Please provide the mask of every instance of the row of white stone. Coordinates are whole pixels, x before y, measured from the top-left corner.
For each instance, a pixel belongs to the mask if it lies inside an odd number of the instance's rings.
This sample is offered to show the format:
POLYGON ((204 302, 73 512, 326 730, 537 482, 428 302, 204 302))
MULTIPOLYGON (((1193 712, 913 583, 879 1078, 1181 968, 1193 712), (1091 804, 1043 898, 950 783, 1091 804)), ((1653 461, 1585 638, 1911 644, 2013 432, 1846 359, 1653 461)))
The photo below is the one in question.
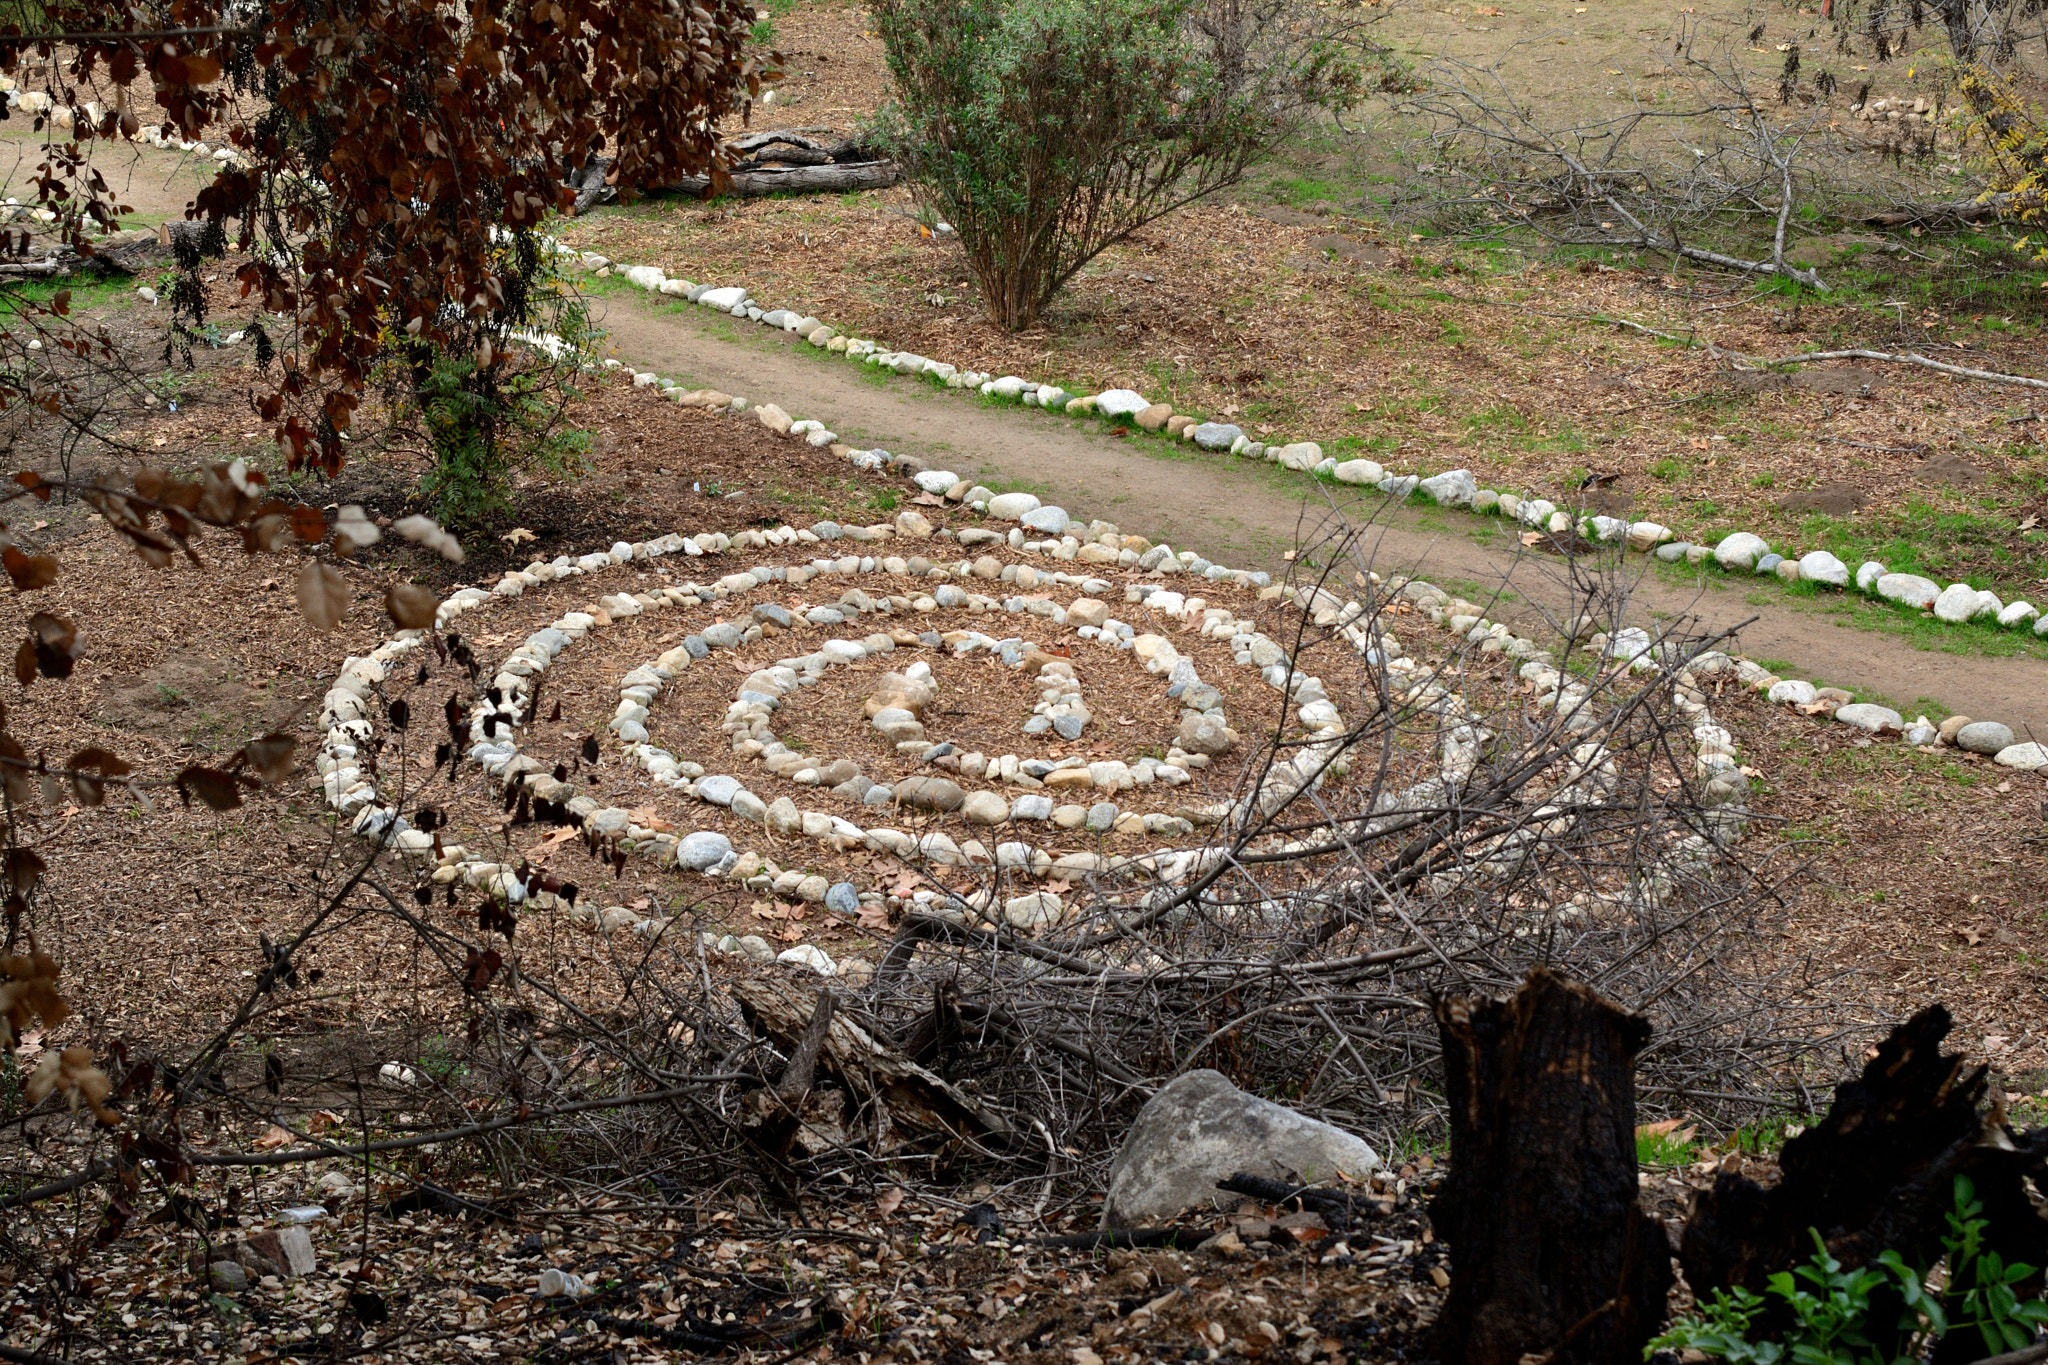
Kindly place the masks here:
MULTIPOLYGON (((416 633, 407 632, 364 660, 349 660, 322 708, 331 728, 319 760, 328 797, 345 815, 354 806, 358 831, 392 836, 401 850, 421 857, 432 847, 430 838, 406 827, 394 809, 374 805, 374 788, 349 767, 358 746, 370 737, 366 693, 390 661, 417 647, 416 633)), ((615 833, 681 867, 702 871, 747 871, 725 837, 707 830, 670 842, 652 830, 634 828, 628 811, 598 807, 577 792, 554 790, 530 758, 514 773, 524 756, 486 731, 485 715, 498 709, 481 706, 472 717, 473 756, 498 777, 515 776, 549 799, 587 802, 586 821, 601 833, 615 833)), ((1001 845, 993 856, 974 844, 936 843, 932 834, 916 841, 896 830, 876 834, 826 816, 821 836, 842 843, 858 836, 860 844, 908 857, 958 858, 1046 871, 1141 869, 1173 881, 1206 867, 1202 851, 1163 849, 1136 858, 1101 860, 1098 855, 1066 855, 1088 860, 1088 867, 1060 862, 1024 845, 1001 845)), ((1364 657, 1412 679, 1400 694, 1402 701, 1422 705, 1455 722, 1463 703, 1403 652, 1392 636, 1367 629, 1366 608, 1354 601, 1345 603, 1322 590, 1304 590, 1296 594, 1296 603, 1320 624, 1341 629, 1364 657)), ((1502 650, 1525 658, 1521 676, 1542 694, 1539 704, 1558 707, 1572 723, 1595 728, 1588 704, 1592 690, 1553 669, 1534 644, 1482 619, 1434 610, 1429 586, 1411 583, 1404 591, 1422 601, 1434 618, 1483 651, 1502 650)), ((676 553, 712 554, 731 546, 735 539, 712 531, 695 537, 671 536, 637 545, 621 543, 605 554, 562 559, 508 576, 493 594, 472 587, 456 593, 444 604, 438 626, 443 628, 458 615, 551 578, 602 571, 614 565, 676 553)), ((517 648, 493 681, 500 689, 515 689, 577 636, 610 621, 615 611, 625 615, 662 600, 650 594, 607 598, 596 613, 570 613, 517 648)), ((1725 777, 1734 767, 1732 738, 1713 724, 1702 697, 1680 695, 1693 712, 1700 771, 1706 777, 1710 799, 1728 803, 1730 836, 1739 835, 1741 798, 1747 784, 1730 784, 1725 777)), ((443 864, 433 875, 443 882, 458 880, 512 900, 525 899, 525 890, 510 867, 473 857, 460 849, 444 850, 443 864)), ((1290 793, 1289 777, 1297 786, 1318 780, 1336 757, 1335 733, 1321 746, 1309 746, 1293 765, 1275 765, 1280 781, 1269 784, 1260 805, 1276 804, 1290 793)), ((1448 776, 1460 779, 1476 762, 1485 734, 1469 724, 1446 724, 1439 742, 1439 758, 1448 776)), ((1177 606, 1189 625, 1213 634, 1229 629, 1228 613, 1168 592, 1158 606, 1177 606)), ((1273 685, 1286 687, 1291 679, 1282 653, 1261 654, 1258 644, 1279 650, 1266 636, 1247 638, 1242 661, 1265 668, 1273 685)), ((1043 892, 1006 902, 1005 915, 1019 925, 1043 923, 1057 916, 1059 907, 1046 905, 1043 892)), ((775 889, 820 897, 841 890, 818 877, 796 877, 794 886, 775 889)), ((810 944, 781 955, 824 971, 832 970, 829 958, 810 944)), ((1611 765, 1595 743, 1574 758, 1582 772, 1611 765)), ((1162 639, 1146 666, 1171 675, 1174 652, 1162 639)), ((713 594, 734 591, 763 581, 751 574, 726 576, 713 594)), ((831 538, 780 527, 776 533, 744 532, 740 534, 788 540, 831 538)), ((1050 549, 1074 558, 1072 546, 1027 542, 1013 547, 1041 555, 1050 549)), ((1301 718, 1341 723, 1308 709, 1326 701, 1319 697, 1305 700, 1301 718)), ((661 752, 637 740, 632 747, 660 766, 661 752)), ((1139 599, 1165 590, 1132 584, 1128 595, 1139 599)), ((795 830, 806 833, 815 822, 796 811, 795 830)), ((636 922, 643 932, 661 932, 664 922, 636 922)), ((1151 571, 1163 572, 1166 564, 1184 565, 1178 557, 1156 561, 1151 571)), ((1081 626, 1106 641, 1116 638, 1097 627, 1081 626)), ((822 562, 810 568, 824 573, 840 565, 822 562)), ((1297 685, 1294 700, 1304 700, 1297 685)), ((677 774, 687 776, 677 760, 677 774)))
MULTIPOLYGON (((1827 551, 1782 556, 1752 532, 1738 532, 1709 547, 1674 540, 1674 532, 1663 524, 1575 513, 1547 500, 1479 487, 1470 471, 1458 469, 1427 477, 1395 473, 1373 459, 1334 460, 1315 441, 1261 444, 1232 424, 1199 421, 1126 388, 1080 395, 1016 376, 990 376, 907 352, 892 352, 871 340, 844 336, 815 316, 757 304, 742 286, 702 286, 647 265, 625 266, 555 243, 556 251, 601 274, 618 273, 636 286, 797 334, 810 344, 873 365, 1041 408, 1131 421, 1211 450, 1258 459, 1348 484, 1372 487, 1399 499, 1419 491, 1441 506, 1498 514, 1551 533, 1577 532, 1585 537, 1698 564, 1710 558, 1730 572, 1771 573, 1788 582, 1810 581, 1841 590, 1849 584, 1847 565, 1827 551)), ((1982 621, 2048 636, 2048 618, 2026 601, 2004 602, 1997 594, 1954 583, 1945 589, 1912 575, 1891 575, 1866 563, 1857 575, 1858 586, 1909 609, 1928 609, 1947 622, 1982 621), (1874 587, 1875 579, 1889 577, 1891 591, 1874 587)), ((820 446, 834 438, 820 426, 820 446)))

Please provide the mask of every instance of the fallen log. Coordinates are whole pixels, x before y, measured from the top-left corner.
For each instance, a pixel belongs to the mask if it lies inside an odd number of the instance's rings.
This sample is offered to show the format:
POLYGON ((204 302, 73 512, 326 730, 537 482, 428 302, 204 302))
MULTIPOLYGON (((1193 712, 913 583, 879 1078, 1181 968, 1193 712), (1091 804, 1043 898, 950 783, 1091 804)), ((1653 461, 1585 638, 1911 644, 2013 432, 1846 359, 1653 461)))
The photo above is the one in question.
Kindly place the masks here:
POLYGON ((1859 221, 1866 226, 1882 227, 1954 225, 1995 221, 2012 214, 2041 209, 2046 201, 2038 191, 1999 193, 1972 199, 1925 205, 1907 205, 1867 215, 1859 221))
MULTIPOLYGON (((842 193, 888 188, 901 180, 901 169, 895 161, 880 160, 866 162, 741 171, 731 175, 725 194, 740 197, 754 197, 790 193, 842 193)), ((661 188, 706 198, 710 189, 709 177, 696 176, 661 188)))
POLYGON ((1648 1023, 1548 969, 1538 969, 1512 999, 1442 999, 1436 1003, 1451 1140, 1449 1174, 1430 1208, 1431 1223, 1450 1249, 1451 1285, 1438 1319, 1438 1347, 1447 1365, 1513 1365, 1540 1354, 1559 1365, 1641 1365, 1645 1345, 1661 1324, 1673 1279, 1666 1233, 1638 1204, 1633 1061, 1651 1033, 1648 1023))

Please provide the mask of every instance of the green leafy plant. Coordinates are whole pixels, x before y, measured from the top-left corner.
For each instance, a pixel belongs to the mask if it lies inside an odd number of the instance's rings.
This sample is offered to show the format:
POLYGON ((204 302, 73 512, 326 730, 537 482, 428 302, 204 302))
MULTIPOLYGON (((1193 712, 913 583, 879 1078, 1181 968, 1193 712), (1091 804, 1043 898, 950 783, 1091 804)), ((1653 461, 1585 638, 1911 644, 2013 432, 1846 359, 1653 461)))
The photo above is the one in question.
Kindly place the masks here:
POLYGON ((549 330, 501 336, 496 344, 486 341, 483 354, 457 353, 427 339, 401 345, 386 382, 400 408, 414 418, 433 454, 433 465, 421 481, 420 496, 444 522, 478 525, 510 510, 512 482, 516 474, 536 467, 556 475, 580 474, 590 438, 565 424, 567 408, 578 396, 578 368, 597 335, 582 299, 562 288, 550 269, 539 282, 531 314, 548 320, 549 330))
POLYGON ((1830 1253, 1818 1230, 1810 1230, 1815 1249, 1807 1264, 1770 1276, 1765 1295, 1740 1287, 1719 1291, 1646 1348, 1688 1350, 1741 1365, 1916 1365, 1933 1343, 1952 1331, 1976 1331, 1988 1355, 2023 1348, 2048 1321, 2048 1303, 2020 1297, 2020 1287, 2036 1274, 2034 1266, 2006 1262, 1982 1243, 1987 1221, 1969 1179, 1958 1176, 1941 1258, 1948 1273, 1936 1288, 1930 1268, 1909 1266, 1896 1250, 1885 1250, 1874 1264, 1850 1271, 1830 1253), (1888 1288, 1901 1305, 1896 1335, 1873 1330, 1872 1295, 1888 1288), (1780 1339, 1757 1338, 1756 1321, 1775 1300, 1792 1320, 1780 1339), (1873 1335, 1895 1338, 1899 1354, 1889 1357, 1873 1342, 1873 1335))
POLYGON ((1174 209, 1241 180, 1256 162, 1317 111, 1347 105, 1364 89, 1358 48, 1335 41, 1316 10, 1296 0, 877 0, 872 11, 896 83, 897 99, 881 112, 875 132, 932 209, 956 230, 993 322, 1013 332, 1032 326, 1059 290, 1096 255, 1174 209))

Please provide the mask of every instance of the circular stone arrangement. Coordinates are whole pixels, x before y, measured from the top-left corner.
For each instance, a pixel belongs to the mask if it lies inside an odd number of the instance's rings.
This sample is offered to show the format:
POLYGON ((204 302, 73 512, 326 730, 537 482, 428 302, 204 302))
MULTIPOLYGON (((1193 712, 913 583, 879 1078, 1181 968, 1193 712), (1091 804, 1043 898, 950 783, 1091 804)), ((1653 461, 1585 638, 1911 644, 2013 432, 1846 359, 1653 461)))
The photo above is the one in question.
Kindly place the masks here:
MULTIPOLYGON (((1301 612, 1432 734, 1425 767, 1406 790, 1380 796, 1375 816, 1434 804, 1472 772, 1491 736, 1447 670, 1413 657, 1364 604, 1313 587, 1293 590, 1122 534, 1104 522, 1081 527, 1059 509, 1034 520, 1056 539, 970 526, 951 533, 954 550, 1005 548, 1013 559, 932 557, 947 543, 913 510, 886 524, 677 534, 527 566, 486 589, 461 588, 442 603, 435 629, 552 583, 617 574, 626 567, 800 544, 850 552, 605 596, 532 632, 489 670, 467 719, 469 761, 618 850, 683 874, 728 879, 850 916, 885 900, 882 890, 776 863, 687 815, 604 805, 520 747, 540 678, 581 642, 635 616, 714 607, 720 618, 617 678, 612 740, 663 797, 715 808, 778 839, 812 841, 825 861, 856 852, 887 854, 908 864, 976 866, 1069 883, 1110 872, 1138 897, 1202 873, 1224 854, 1204 828, 1237 829, 1301 791, 1345 778, 1345 720, 1319 676, 1240 611, 1167 586, 1171 574, 1190 574, 1301 612), (1181 713, 1165 753, 1091 759, 969 752, 927 731, 932 660, 976 660, 1029 679, 1039 692, 1032 720, 1076 715, 1079 676, 1095 659, 1136 661, 1181 713), (743 669, 719 726, 731 746, 727 760, 702 763, 656 743, 664 694, 699 661, 739 655, 800 626, 790 608, 758 598, 768 586, 842 586, 838 602, 803 609, 802 626, 849 629, 809 650, 743 669), (1226 648, 1248 684, 1283 699, 1292 744, 1228 799, 1173 804, 1170 795, 1239 744, 1218 689, 1162 631, 1172 628, 1226 648), (915 773, 879 782, 852 759, 794 748, 775 726, 781 712, 828 679, 887 664, 865 688, 864 720, 915 773), (823 790, 879 816, 872 822, 799 806, 798 797, 823 790), (1003 630, 930 630, 925 619, 943 611, 1002 621, 1003 630), (1095 848, 1065 852, 1042 846, 1071 830, 1090 836, 1095 848), (1138 853, 1104 852, 1102 840, 1119 837, 1162 841, 1138 853), (890 808, 917 813, 924 832, 908 833, 883 815, 890 808)), ((410 859, 437 862, 432 879, 579 918, 589 927, 660 936, 670 923, 657 914, 578 908, 523 879, 518 869, 412 829, 356 758, 373 735, 371 699, 390 672, 424 643, 413 630, 344 665, 321 710, 328 734, 316 761, 325 797, 362 834, 386 838, 410 859)), ((1589 737, 1559 767, 1544 811, 1562 817, 1612 786, 1616 764, 1597 737, 1599 684, 1559 670, 1547 651, 1425 582, 1378 582, 1398 611, 1446 628, 1460 652, 1508 655, 1535 708, 1589 737)), ((1677 704, 1692 721, 1698 774, 1719 824, 1681 853, 1707 860, 1744 829, 1746 785, 1729 733, 1712 722, 1698 680, 1738 665, 1709 653, 1673 679, 1677 704)), ((1025 931, 1060 921, 1073 907, 1053 888, 996 900, 927 885, 909 898, 930 914, 997 918, 1025 931)), ((1665 650, 1639 630, 1599 642, 1608 668, 1660 674, 1665 650)), ((706 946, 838 970, 823 950, 807 943, 775 954, 763 940, 722 935, 706 946)), ((1033 499, 1002 509, 1022 518, 1043 511, 1033 499)))

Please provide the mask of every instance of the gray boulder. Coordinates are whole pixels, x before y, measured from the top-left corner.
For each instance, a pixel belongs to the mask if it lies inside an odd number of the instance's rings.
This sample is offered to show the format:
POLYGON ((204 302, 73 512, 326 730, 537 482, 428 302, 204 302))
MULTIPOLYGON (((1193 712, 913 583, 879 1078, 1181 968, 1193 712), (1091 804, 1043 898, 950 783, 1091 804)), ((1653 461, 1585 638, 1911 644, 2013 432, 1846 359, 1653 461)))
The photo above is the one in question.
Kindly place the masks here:
POLYGON ((1221 1207, 1214 1184, 1239 1171, 1270 1178, 1314 1182, 1345 1175, 1360 1178, 1382 1165, 1375 1151, 1357 1136, 1239 1090, 1218 1072, 1204 1069, 1185 1073, 1160 1090, 1140 1111, 1111 1169, 1103 1216, 1104 1228, 1160 1226, 1194 1205, 1221 1207))
POLYGON ((1968 752, 1991 756, 2016 743, 2013 731, 2006 725, 1993 721, 1979 721, 1961 727, 1953 738, 1956 746, 1968 752))

